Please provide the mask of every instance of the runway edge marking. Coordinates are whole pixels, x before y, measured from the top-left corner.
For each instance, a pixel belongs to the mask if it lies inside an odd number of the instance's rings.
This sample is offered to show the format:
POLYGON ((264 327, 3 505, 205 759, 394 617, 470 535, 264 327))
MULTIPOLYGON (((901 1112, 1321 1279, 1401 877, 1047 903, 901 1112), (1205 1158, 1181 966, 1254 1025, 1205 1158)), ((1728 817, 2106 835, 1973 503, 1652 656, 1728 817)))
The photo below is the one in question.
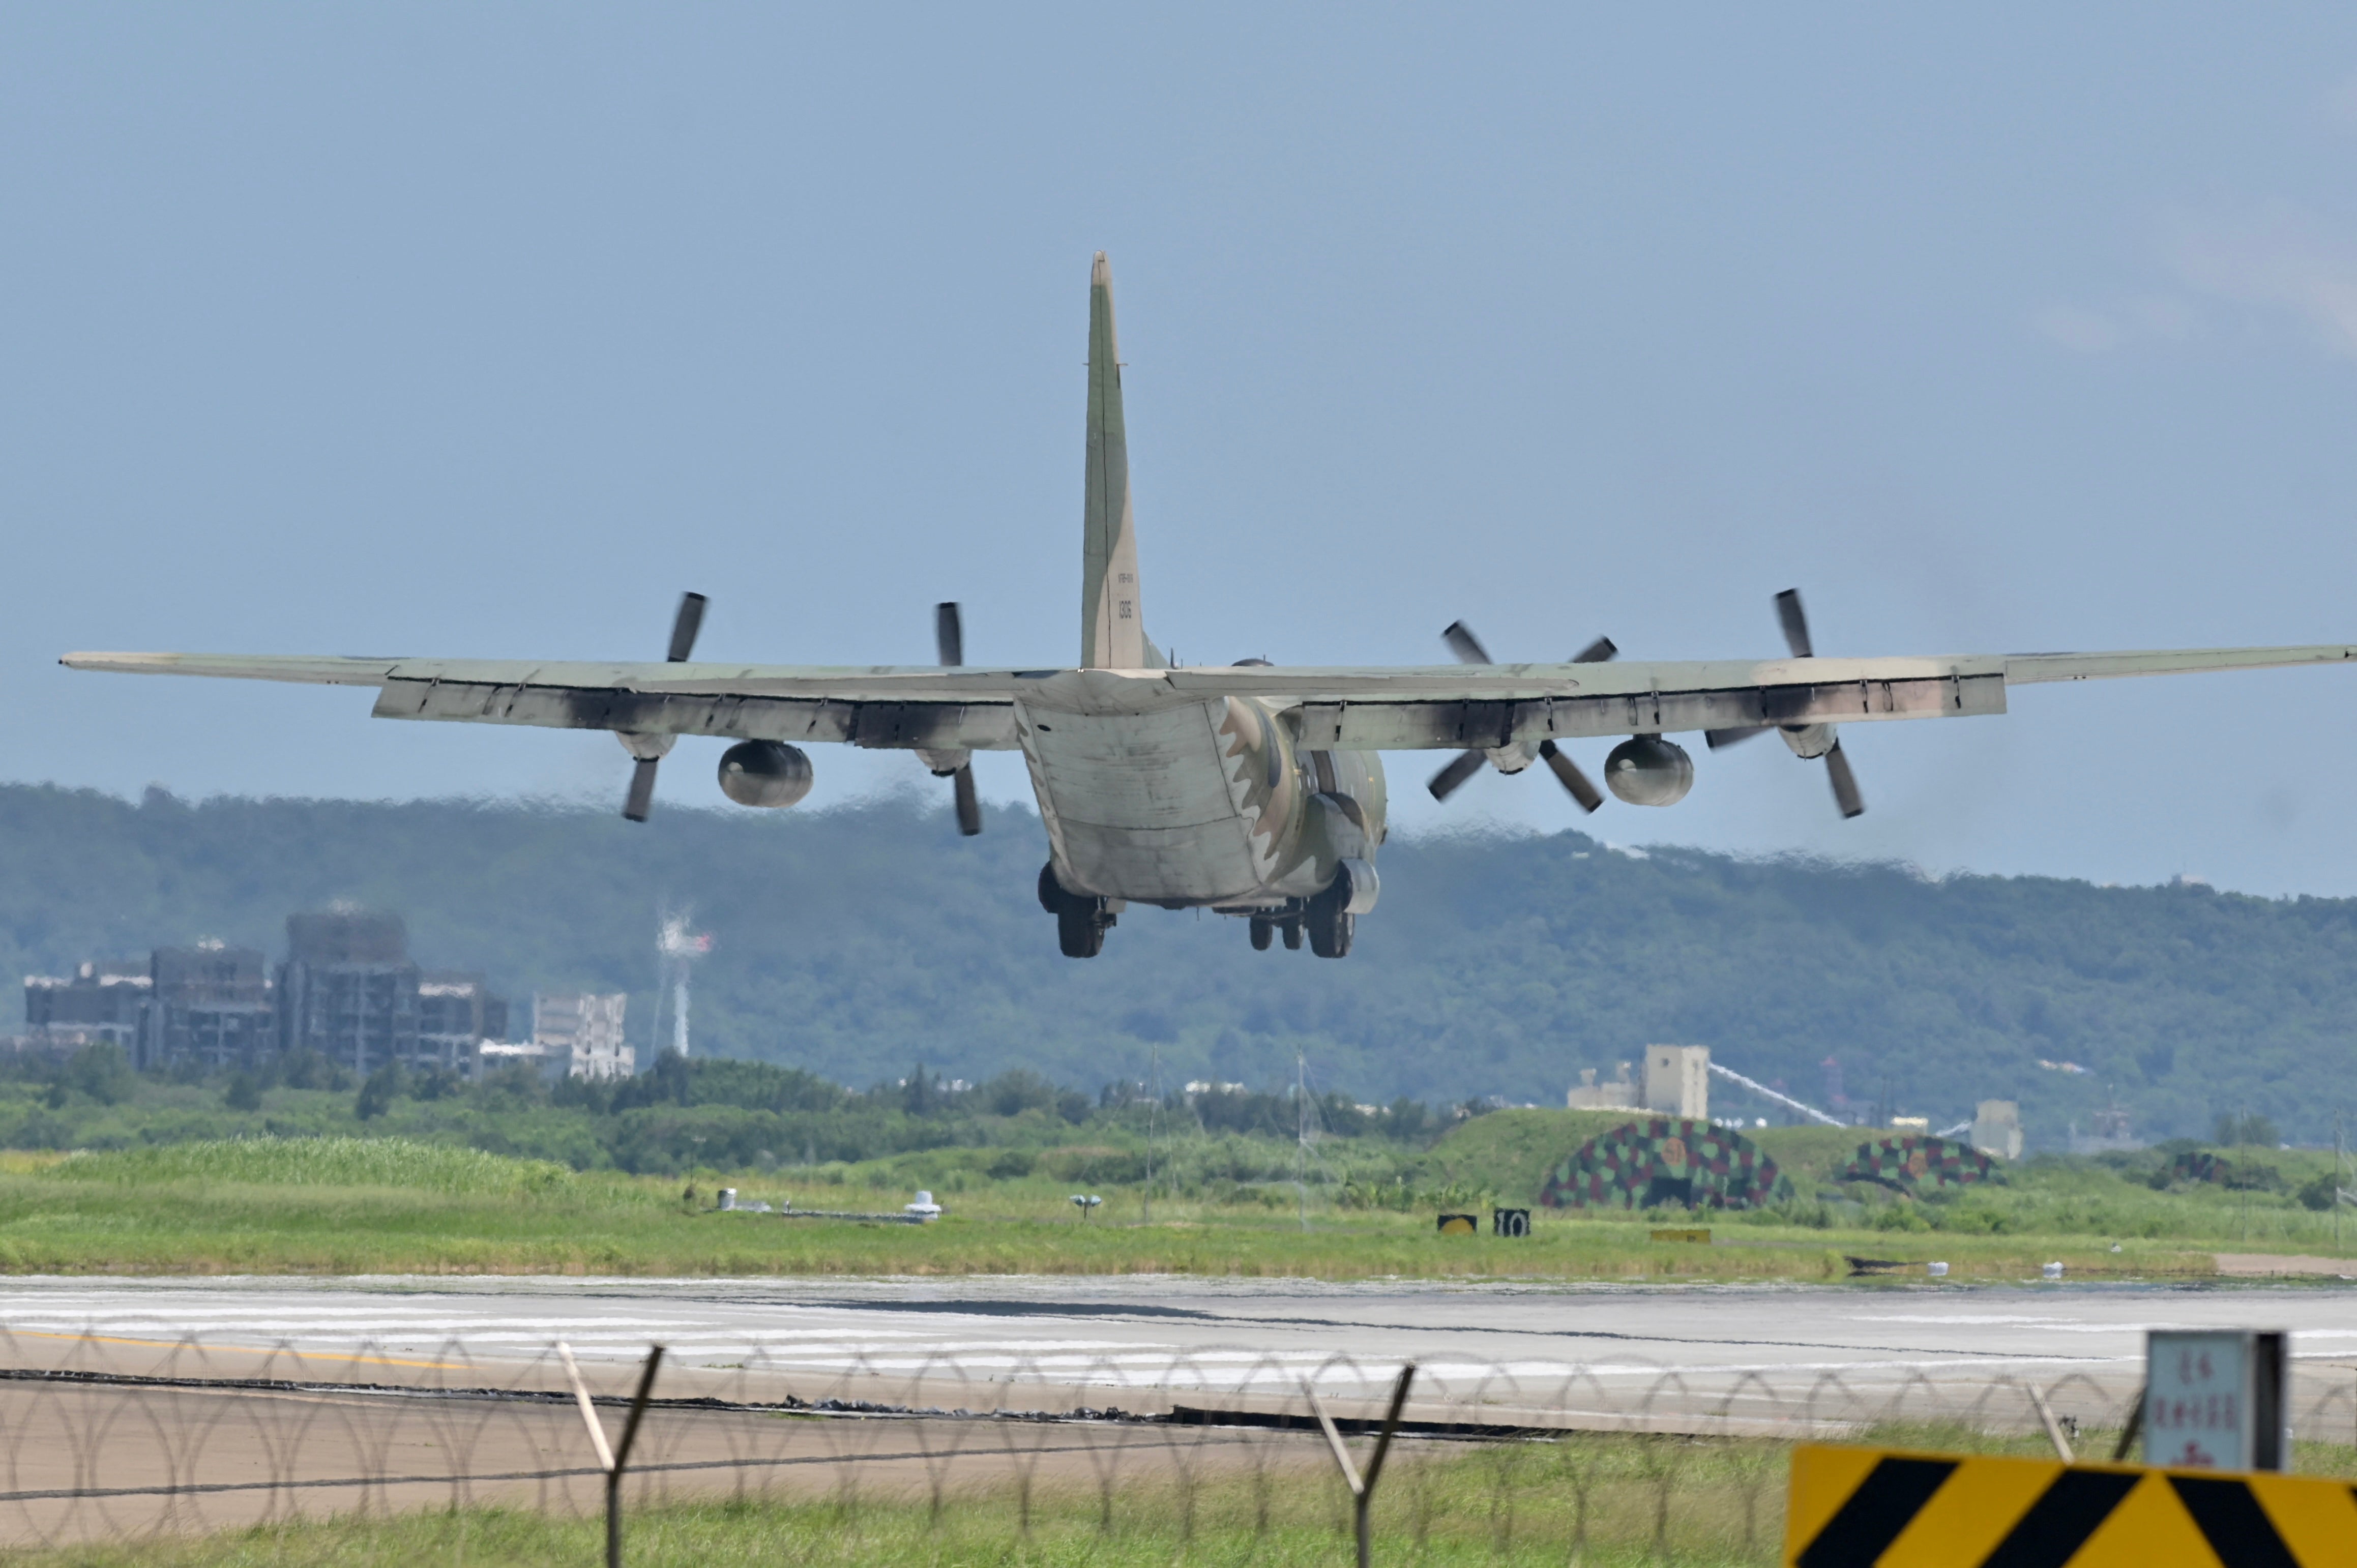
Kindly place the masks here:
POLYGON ((2343 1479, 2204 1471, 1805 1444, 1794 1450, 1783 1562, 1791 1568, 2144 1568, 2155 1563, 2218 1564, 2222 1568, 2298 1568, 2357 1562, 2357 1490, 2343 1479))

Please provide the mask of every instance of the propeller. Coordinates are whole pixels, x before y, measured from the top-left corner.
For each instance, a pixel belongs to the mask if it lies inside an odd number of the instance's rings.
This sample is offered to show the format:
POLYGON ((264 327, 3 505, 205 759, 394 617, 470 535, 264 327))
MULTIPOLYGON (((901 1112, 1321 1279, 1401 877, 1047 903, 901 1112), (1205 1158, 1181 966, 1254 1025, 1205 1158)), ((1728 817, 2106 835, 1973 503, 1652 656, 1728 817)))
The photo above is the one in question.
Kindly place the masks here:
MULTIPOLYGON (((1592 812, 1599 808, 1604 798, 1576 763, 1549 738, 1540 742, 1535 753, 1585 811, 1592 812)), ((1496 761, 1497 752, 1477 747, 1464 751, 1451 760, 1433 777, 1426 787, 1436 800, 1445 800, 1487 763, 1496 761)), ((1443 640, 1461 663, 1487 665, 1494 662, 1473 631, 1460 621, 1453 623, 1442 632, 1443 640)), ((1599 637, 1569 660, 1577 663, 1607 661, 1617 654, 1617 647, 1609 638, 1599 637)), ((1518 772, 1528 764, 1530 753, 1519 746, 1502 749, 1522 758, 1513 768, 1500 766, 1502 772, 1518 772)))
MULTIPOLYGON (((1706 731, 1706 745, 1715 749, 1738 743, 1772 729, 1781 729, 1789 746, 1804 759, 1822 756, 1838 809, 1845 819, 1855 818, 1866 811, 1862 793, 1833 725, 1816 725, 1792 727, 1768 725, 1736 727, 1706 731)), ((1801 660, 1814 658, 1813 639, 1797 588, 1778 593, 1775 602, 1781 628, 1792 659, 1801 660)))
MULTIPOLYGON (((983 822, 972 768, 970 751, 954 754, 959 759, 948 774, 952 780, 956 818, 960 832, 966 837, 981 833, 983 822)), ((943 602, 936 606, 936 630, 938 662, 945 668, 957 668, 963 665, 963 637, 961 607, 956 602, 943 602)))
MULTIPOLYGON (((671 748, 673 736, 637 736, 626 735, 619 737, 636 758, 623 813, 627 821, 645 822, 651 810, 660 760, 671 748)), ((668 644, 666 661, 673 663, 686 662, 692 652, 706 607, 706 596, 690 591, 683 595, 668 644)))

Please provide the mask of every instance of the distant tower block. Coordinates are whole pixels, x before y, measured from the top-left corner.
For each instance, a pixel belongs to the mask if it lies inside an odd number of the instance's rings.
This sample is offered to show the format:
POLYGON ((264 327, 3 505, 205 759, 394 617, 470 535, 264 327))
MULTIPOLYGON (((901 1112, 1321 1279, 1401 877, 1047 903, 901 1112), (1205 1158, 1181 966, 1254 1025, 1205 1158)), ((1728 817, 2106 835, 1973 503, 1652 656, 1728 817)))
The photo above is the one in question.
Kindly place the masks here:
POLYGON ((1596 1069, 1581 1069, 1581 1082, 1567 1091, 1566 1107, 1575 1110, 1643 1110, 1706 1121, 1710 1054, 1706 1047, 1652 1045, 1644 1047, 1641 1078, 1631 1079, 1631 1063, 1620 1062, 1615 1081, 1598 1084, 1596 1069))
POLYGON ((1643 1109, 1694 1120, 1707 1120, 1707 1111, 1710 1052, 1706 1046, 1648 1045, 1644 1051, 1643 1109))
POLYGON ((536 993, 533 999, 533 1044, 553 1072, 555 1064, 562 1061, 569 1077, 589 1079, 630 1078, 634 1072, 634 1049, 623 1042, 627 993, 536 993))
POLYGON ((2018 1102, 1998 1100, 1978 1101, 1970 1136, 1972 1147, 1983 1153, 2009 1160, 2018 1159, 2024 1147, 2018 1102))

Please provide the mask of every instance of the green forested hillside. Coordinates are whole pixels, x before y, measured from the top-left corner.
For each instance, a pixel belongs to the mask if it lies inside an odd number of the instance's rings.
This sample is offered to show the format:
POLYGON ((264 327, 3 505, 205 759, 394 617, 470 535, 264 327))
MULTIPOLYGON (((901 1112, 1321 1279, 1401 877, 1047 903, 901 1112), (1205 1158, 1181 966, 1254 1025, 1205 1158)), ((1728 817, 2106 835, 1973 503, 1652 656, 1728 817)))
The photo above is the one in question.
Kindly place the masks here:
POLYGON ((942 814, 899 800, 813 816, 666 810, 641 828, 607 812, 457 802, 176 801, 13 786, 0 789, 0 960, 19 974, 213 935, 283 953, 285 914, 345 897, 404 914, 421 962, 483 970, 519 1000, 537 986, 630 989, 635 1036, 647 1048, 658 909, 689 904, 717 943, 695 979, 696 1049, 794 1064, 852 1084, 903 1076, 912 1062, 974 1079, 1021 1065, 1087 1091, 1158 1062, 1166 1083, 1200 1076, 1262 1084, 1290 1079, 1298 1048, 1318 1088, 1448 1101, 1481 1095, 1555 1104, 1582 1065, 1604 1069, 1656 1039, 1708 1044, 1731 1067, 1820 1101, 1830 1055, 1860 1102, 1891 1080, 1900 1110, 1952 1122, 1981 1097, 2021 1098, 2035 1143, 2116 1094, 2145 1136, 2205 1133, 2221 1109, 2264 1112, 2293 1138, 2330 1138, 2357 1029, 2357 901, 2254 899, 2198 887, 2110 888, 2045 879, 1962 877, 1930 882, 1898 868, 1747 861, 1696 853, 1615 854, 1576 833, 1396 841, 1383 852, 1383 896, 1350 961, 1250 950, 1240 922, 1146 908, 1126 914, 1098 961, 1064 961, 1032 894, 1044 841, 1028 812, 995 810, 983 837, 962 841, 942 814), (2040 1058, 2086 1065, 2084 1076, 2039 1067, 2040 1058))

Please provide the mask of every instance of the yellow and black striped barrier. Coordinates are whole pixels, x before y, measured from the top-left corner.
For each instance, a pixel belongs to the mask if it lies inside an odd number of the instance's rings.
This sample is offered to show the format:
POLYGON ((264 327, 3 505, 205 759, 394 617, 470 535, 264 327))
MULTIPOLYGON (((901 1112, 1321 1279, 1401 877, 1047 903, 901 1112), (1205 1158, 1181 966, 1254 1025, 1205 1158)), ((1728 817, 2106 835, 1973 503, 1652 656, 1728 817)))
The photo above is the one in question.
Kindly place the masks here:
POLYGON ((2179 1564, 2248 1568, 2291 1568, 2357 1563, 2357 1490, 2345 1481, 2265 1473, 2235 1473, 1804 1445, 1793 1454, 1784 1559, 1789 1568, 2145 1568, 2179 1564))

